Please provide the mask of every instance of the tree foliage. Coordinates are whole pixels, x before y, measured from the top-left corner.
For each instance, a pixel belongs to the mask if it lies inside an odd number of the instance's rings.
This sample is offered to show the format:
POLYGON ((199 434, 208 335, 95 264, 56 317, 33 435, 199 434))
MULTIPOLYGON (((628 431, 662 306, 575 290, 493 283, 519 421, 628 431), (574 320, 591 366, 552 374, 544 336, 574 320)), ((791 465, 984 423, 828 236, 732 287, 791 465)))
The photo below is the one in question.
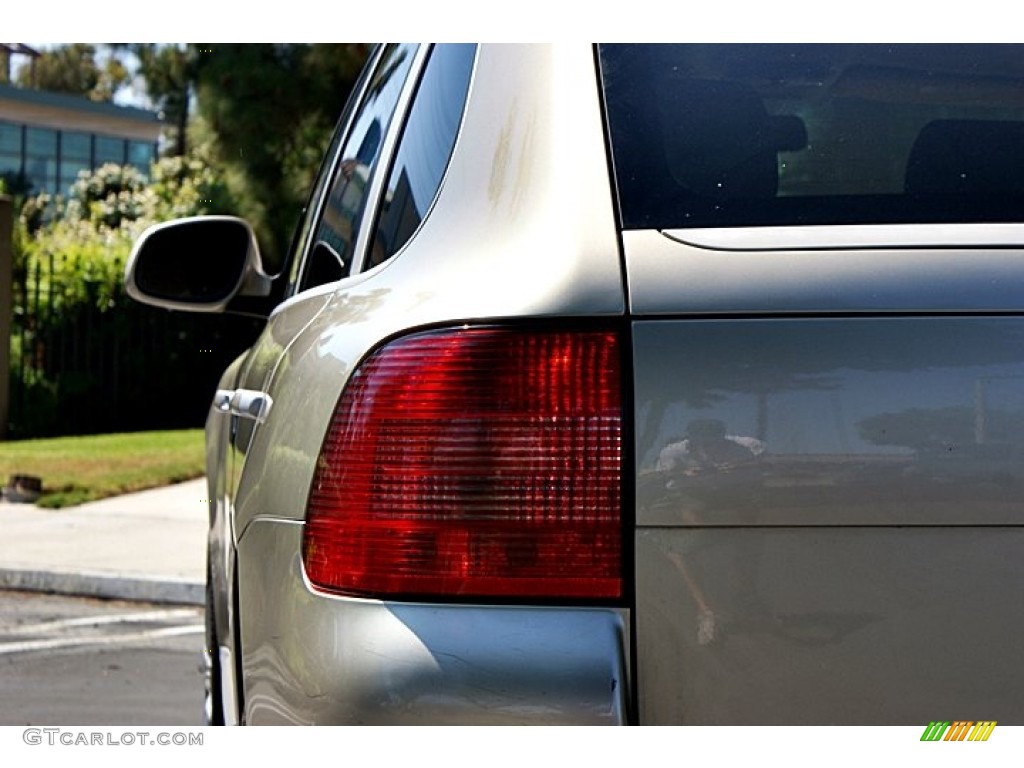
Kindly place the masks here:
MULTIPOLYGON (((299 213, 305 201, 333 127, 371 47, 364 44, 214 44, 190 43, 177 45, 139 44, 69 44, 45 50, 35 63, 35 87, 109 101, 118 89, 138 75, 144 80, 147 95, 168 126, 165 153, 176 156, 199 155, 219 170, 238 207, 232 211, 250 220, 260 237, 263 254, 271 269, 281 263, 299 213)), ((27 85, 32 80, 28 64, 17 71, 18 84, 27 85)))
POLYGON ((152 166, 148 181, 138 169, 108 164, 91 174, 83 173, 75 183, 67 200, 43 194, 26 200, 21 210, 20 223, 25 236, 16 268, 40 276, 46 289, 52 281, 60 290, 43 292, 54 301, 52 310, 58 312, 67 307, 90 303, 102 309, 113 307, 121 297, 124 265, 134 241, 143 230, 152 224, 178 217, 227 212, 234 208, 222 179, 207 162, 197 158, 163 158, 152 166))
POLYGON ((98 62, 98 47, 91 44, 75 43, 55 47, 44 51, 34 62, 23 64, 18 70, 15 82, 24 87, 33 87, 43 90, 82 96, 98 101, 111 101, 118 89, 131 79, 131 74, 125 64, 116 56, 110 55, 98 62))
MULTIPOLYGON (((175 383, 173 400, 183 415, 204 414, 209 403, 203 386, 196 387, 197 403, 183 402, 182 393, 200 380, 211 388, 225 365, 250 343, 259 325, 226 316, 183 317, 161 330, 166 313, 129 303, 123 291, 123 267, 136 237, 151 223, 208 212, 244 215, 255 226, 269 270, 280 264, 333 127, 370 48, 364 45, 185 45, 62 46, 46 52, 36 62, 35 87, 108 100, 129 77, 143 77, 149 99, 171 127, 163 158, 144 176, 136 170, 109 165, 79 179, 66 199, 41 195, 26 201, 18 224, 15 269, 17 330, 12 339, 12 356, 18 361, 21 386, 15 432, 23 436, 65 429, 82 413, 97 414, 87 428, 102 430, 124 415, 149 411, 124 405, 137 396, 149 403, 156 384, 175 383), (72 360, 63 358, 71 330, 90 340, 72 360), (161 357, 159 383, 152 379, 154 348, 161 357)), ((140 423, 137 415, 121 427, 134 429, 171 425, 140 423)), ((28 83, 29 72, 19 73, 19 83, 28 83)))
POLYGON ((193 90, 196 50, 194 45, 177 46, 173 45, 134 44, 128 47, 139 61, 138 70, 145 82, 146 91, 155 108, 161 112, 166 123, 170 126, 171 154, 184 155, 188 151, 187 130, 190 100, 193 90))
POLYGON ((211 158, 224 170, 229 187, 239 204, 241 214, 252 221, 260 236, 262 249, 271 264, 280 263, 332 130, 370 49, 367 45, 255 44, 233 45, 194 44, 195 80, 200 135, 209 142, 211 158))

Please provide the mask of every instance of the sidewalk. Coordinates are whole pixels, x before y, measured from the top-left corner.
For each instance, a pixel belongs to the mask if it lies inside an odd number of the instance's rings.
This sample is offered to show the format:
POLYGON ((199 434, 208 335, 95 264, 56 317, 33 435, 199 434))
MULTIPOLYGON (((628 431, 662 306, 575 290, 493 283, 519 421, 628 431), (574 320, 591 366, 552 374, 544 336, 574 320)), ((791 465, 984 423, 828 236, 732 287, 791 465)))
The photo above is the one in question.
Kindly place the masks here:
POLYGON ((201 479, 58 510, 41 509, 29 504, 0 503, 0 589, 20 589, 143 601, 203 604, 208 516, 206 481, 201 479))

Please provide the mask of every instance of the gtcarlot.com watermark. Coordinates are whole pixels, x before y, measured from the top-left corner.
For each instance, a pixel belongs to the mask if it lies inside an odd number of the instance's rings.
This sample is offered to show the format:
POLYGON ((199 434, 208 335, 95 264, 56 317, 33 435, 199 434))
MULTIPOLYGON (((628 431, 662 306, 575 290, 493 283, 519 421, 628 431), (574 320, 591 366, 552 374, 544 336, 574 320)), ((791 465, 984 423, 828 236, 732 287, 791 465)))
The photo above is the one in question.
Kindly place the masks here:
POLYGON ((28 728, 23 731, 22 737, 24 742, 29 745, 66 746, 203 746, 203 733, 179 731, 172 732, 128 731, 117 732, 103 731, 92 731, 50 727, 44 728, 28 728))

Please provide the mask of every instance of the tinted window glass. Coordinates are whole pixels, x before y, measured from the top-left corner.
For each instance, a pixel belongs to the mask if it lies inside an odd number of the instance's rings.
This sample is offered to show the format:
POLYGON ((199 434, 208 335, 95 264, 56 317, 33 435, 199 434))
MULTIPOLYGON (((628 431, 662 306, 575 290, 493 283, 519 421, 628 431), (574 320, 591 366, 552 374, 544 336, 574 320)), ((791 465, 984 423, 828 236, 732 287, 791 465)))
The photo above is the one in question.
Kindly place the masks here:
POLYGON ((20 154, 15 154, 0 152, 0 175, 16 175, 21 170, 21 161, 20 154))
POLYGON ((154 159, 154 145, 148 142, 130 141, 128 144, 128 163, 138 168, 144 173, 149 173, 149 168, 154 159))
POLYGON ((349 135, 343 145, 333 180, 327 193, 300 284, 299 290, 340 279, 348 274, 351 267, 359 223, 365 209, 370 180, 379 158, 381 147, 414 56, 416 46, 392 45, 385 50, 373 74, 349 135))
POLYGON ((9 190, 18 187, 19 176, 22 169, 22 130, 20 126, 0 122, 0 180, 7 182, 9 190))
POLYGON ((428 61, 400 141, 397 157, 391 171, 366 266, 372 267, 391 257, 412 235, 424 217, 439 188, 453 149, 465 103, 477 46, 469 44, 445 44, 435 46, 428 61))
POLYGON ((369 72, 365 69, 353 90, 352 100, 348 102, 336 128, 329 147, 322 162, 315 182, 293 240, 292 252, 296 255, 291 264, 289 279, 289 293, 293 293, 297 283, 301 261, 298 256, 305 251, 317 214, 316 206, 331 178, 334 158, 338 152, 343 135, 342 131, 347 124, 353 108, 355 95, 361 92, 363 83, 369 72))
POLYGON ((12 153, 20 153, 22 140, 22 131, 20 126, 10 124, 0 123, 0 152, 12 153))
POLYGON ((40 128, 33 128, 29 127, 26 133, 26 151, 31 156, 35 156, 52 157, 56 155, 57 147, 57 133, 55 130, 40 128))
POLYGON ((124 163, 124 154, 125 144, 124 140, 105 136, 97 136, 95 143, 95 151, 96 165, 99 166, 108 163, 112 163, 120 165, 124 163))
POLYGON ((76 182, 80 172, 91 170, 88 161, 81 161, 72 159, 62 158, 60 169, 60 173, 59 186, 62 192, 67 193, 72 185, 76 182))
POLYGON ((288 294, 295 292, 302 263, 299 256, 305 252, 318 214, 317 206, 328 184, 332 179, 335 158, 340 148, 342 140, 345 136, 345 130, 353 116, 364 88, 373 71, 376 51, 364 66, 347 99, 331 139, 330 145, 321 162, 314 185, 311 191, 294 236, 291 251, 295 256, 291 264, 289 276, 288 294))
POLYGON ((656 46, 608 45, 599 49, 622 220, 627 228, 897 222, 1024 221, 1024 47, 1005 45, 704 45, 656 46))
POLYGON ((88 162, 91 156, 91 143, 89 134, 70 131, 64 131, 61 137, 61 151, 62 159, 69 159, 82 160, 88 162))

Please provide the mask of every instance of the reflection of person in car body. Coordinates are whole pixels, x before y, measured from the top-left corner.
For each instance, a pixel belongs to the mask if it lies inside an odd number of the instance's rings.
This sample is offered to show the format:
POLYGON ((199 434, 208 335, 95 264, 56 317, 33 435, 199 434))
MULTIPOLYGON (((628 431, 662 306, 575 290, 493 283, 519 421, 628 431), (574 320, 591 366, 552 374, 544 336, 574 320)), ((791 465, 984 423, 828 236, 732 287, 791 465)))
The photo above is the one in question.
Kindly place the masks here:
POLYGON ((667 444, 660 452, 656 466, 656 471, 697 471, 711 468, 722 469, 753 459, 765 451, 765 444, 757 438, 727 434, 725 424, 718 419, 699 419, 689 422, 685 439, 667 444))
MULTIPOLYGON (((671 549, 665 554, 682 577, 695 609, 695 634, 698 645, 708 645, 722 634, 723 615, 742 622, 765 614, 767 610, 760 595, 758 579, 763 547, 756 539, 740 537, 731 543, 733 565, 731 587, 724 598, 716 598, 715 593, 700 577, 700 570, 691 567, 691 559, 700 562, 700 552, 707 544, 688 547, 685 551, 671 549)), ((719 419, 696 419, 688 422, 685 439, 670 442, 660 451, 655 470, 670 475, 667 483, 663 476, 664 487, 671 491, 683 491, 687 482, 680 477, 728 469, 753 460, 765 452, 765 443, 757 438, 727 434, 726 424, 719 419)), ((689 499, 676 505, 676 513, 685 525, 701 525, 703 503, 689 499)))

